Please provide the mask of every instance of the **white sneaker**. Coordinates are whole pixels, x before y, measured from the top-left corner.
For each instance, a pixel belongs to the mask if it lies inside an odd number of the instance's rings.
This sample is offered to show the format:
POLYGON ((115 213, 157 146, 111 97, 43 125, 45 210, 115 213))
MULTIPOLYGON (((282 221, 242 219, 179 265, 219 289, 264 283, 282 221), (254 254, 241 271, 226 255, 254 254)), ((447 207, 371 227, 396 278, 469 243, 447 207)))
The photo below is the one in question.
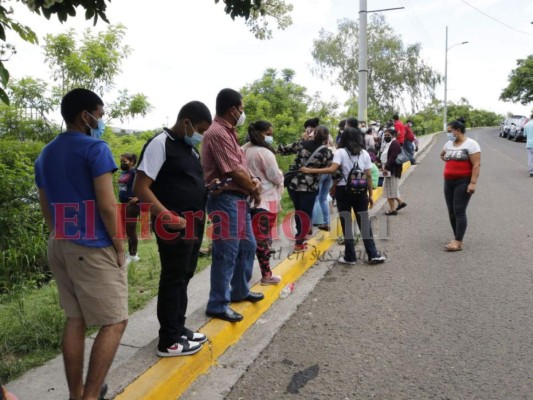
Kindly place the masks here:
POLYGON ((377 264, 384 263, 386 260, 387 259, 383 256, 377 256, 379 257, 374 257, 370 259, 370 264, 377 264))
POLYGON ((136 262, 140 261, 140 257, 136 254, 132 256, 130 256, 132 261, 136 262))
POLYGON ((161 351, 158 347, 157 354, 160 357, 165 357, 184 356, 191 355, 197 353, 203 346, 199 343, 188 341, 189 340, 180 339, 179 342, 175 343, 171 346, 166 349, 162 350, 161 351))
POLYGON ((185 328, 185 334, 181 336, 181 339, 186 340, 190 341, 188 342, 193 342, 201 344, 207 341, 207 337, 203 334, 199 332, 195 332, 187 328, 185 328))
POLYGON ((337 261, 338 263, 350 265, 356 265, 357 263, 357 261, 349 261, 345 260, 345 258, 344 257, 340 257, 337 261))
POLYGON ((125 260, 124 265, 127 266, 133 261, 132 257, 129 255, 128 254, 125 258, 125 260))

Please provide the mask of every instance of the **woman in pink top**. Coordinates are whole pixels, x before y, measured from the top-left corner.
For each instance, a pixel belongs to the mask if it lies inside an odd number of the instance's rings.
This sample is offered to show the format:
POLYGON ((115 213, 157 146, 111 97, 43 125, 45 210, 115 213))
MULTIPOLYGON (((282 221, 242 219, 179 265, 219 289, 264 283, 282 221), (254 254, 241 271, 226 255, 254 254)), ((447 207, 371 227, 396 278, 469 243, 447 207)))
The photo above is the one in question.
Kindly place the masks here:
POLYGON ((271 231, 276 226, 277 214, 281 209, 281 197, 283 190, 283 173, 279 168, 275 156, 275 151, 271 144, 273 140, 273 131, 272 124, 266 121, 258 121, 249 125, 248 132, 249 142, 242 147, 248 164, 249 169, 252 175, 260 179, 262 188, 260 206, 251 209, 252 225, 257 244, 256 253, 262 273, 261 285, 279 284, 281 279, 280 275, 273 275, 270 266, 270 262, 272 238, 271 231))

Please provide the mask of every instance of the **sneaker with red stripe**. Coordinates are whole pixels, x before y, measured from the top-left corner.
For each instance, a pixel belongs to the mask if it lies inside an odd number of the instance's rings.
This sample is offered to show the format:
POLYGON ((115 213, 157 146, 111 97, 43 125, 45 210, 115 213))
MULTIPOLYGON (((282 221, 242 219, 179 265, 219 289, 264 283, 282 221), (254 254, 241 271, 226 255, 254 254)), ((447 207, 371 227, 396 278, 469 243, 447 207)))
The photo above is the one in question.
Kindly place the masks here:
POLYGON ((160 357, 164 357, 185 356, 194 354, 199 351, 202 347, 201 343, 194 342, 184 339, 180 338, 178 341, 171 346, 167 348, 162 350, 162 349, 158 347, 157 354, 160 357))

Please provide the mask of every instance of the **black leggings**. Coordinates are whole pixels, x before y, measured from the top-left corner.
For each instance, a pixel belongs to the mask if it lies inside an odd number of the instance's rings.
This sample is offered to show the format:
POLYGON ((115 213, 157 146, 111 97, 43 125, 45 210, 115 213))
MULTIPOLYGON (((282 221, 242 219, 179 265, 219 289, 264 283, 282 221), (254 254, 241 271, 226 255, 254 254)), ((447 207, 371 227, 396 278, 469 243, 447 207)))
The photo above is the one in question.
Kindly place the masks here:
MULTIPOLYGON (((137 232, 137 221, 132 222, 126 222, 126 232, 128 239, 128 253, 133 256, 137 254, 138 241, 137 232)), ((138 204, 132 205, 126 205, 126 217, 130 220, 139 217, 140 213, 140 208, 138 204)))
POLYGON ((455 236, 455 240, 462 241, 467 227, 467 220, 466 211, 471 195, 467 193, 467 189, 470 182, 470 178, 461 178, 463 179, 449 180, 444 180, 444 193, 449 215, 451 225, 455 236))

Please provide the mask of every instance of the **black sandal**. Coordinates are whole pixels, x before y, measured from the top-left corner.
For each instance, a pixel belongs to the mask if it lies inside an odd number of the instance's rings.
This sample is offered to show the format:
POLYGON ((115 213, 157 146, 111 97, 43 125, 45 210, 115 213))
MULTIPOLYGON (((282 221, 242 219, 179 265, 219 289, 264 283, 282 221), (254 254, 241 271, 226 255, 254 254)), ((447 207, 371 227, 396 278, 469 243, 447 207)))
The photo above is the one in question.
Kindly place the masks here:
POLYGON ((395 210, 392 210, 385 212, 385 215, 389 216, 393 215, 397 215, 397 211, 395 210))
POLYGON ((399 204, 396 210, 397 211, 401 210, 401 209, 406 207, 407 205, 407 203, 403 202, 400 204, 399 204))

